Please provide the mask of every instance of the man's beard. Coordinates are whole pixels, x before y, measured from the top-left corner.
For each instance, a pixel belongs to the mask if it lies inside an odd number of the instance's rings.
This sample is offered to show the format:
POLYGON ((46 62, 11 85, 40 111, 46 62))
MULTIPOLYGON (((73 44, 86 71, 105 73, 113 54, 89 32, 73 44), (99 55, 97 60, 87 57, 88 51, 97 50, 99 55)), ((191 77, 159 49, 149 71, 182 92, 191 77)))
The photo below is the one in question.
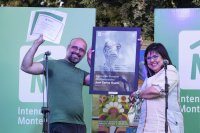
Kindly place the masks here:
POLYGON ((76 53, 77 52, 72 52, 71 55, 68 56, 68 59, 71 63, 76 64, 79 62, 80 62, 81 58, 82 59, 80 54, 76 53), (72 55, 75 54, 80 58, 77 59, 73 58, 72 55))

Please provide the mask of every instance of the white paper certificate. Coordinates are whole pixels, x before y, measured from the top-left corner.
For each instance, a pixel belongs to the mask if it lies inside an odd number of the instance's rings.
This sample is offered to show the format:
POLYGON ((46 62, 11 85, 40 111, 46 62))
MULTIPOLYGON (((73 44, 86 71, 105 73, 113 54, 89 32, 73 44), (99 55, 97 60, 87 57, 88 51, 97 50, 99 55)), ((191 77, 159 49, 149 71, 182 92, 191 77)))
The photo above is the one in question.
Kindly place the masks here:
POLYGON ((33 32, 33 34, 44 34, 42 35, 53 41, 55 41, 56 38, 61 30, 61 29, 63 26, 63 24, 59 21, 50 16, 42 14, 39 14, 38 18, 35 25, 33 32))
POLYGON ((53 10, 34 10, 36 11, 31 11, 31 15, 30 18, 28 31, 27 38, 26 42, 35 40, 39 38, 40 34, 44 34, 43 35, 44 40, 59 44, 61 39, 65 24, 67 16, 67 13, 62 12, 53 10))

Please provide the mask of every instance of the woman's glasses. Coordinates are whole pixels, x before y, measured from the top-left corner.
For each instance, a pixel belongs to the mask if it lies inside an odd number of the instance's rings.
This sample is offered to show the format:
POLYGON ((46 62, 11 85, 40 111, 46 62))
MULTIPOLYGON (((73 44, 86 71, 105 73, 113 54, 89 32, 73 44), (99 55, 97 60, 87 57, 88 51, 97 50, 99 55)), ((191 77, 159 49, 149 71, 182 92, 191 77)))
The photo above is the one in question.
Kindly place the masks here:
POLYGON ((149 57, 145 57, 145 60, 148 62, 150 62, 153 57, 154 60, 158 60, 157 59, 159 55, 157 54, 154 55, 149 57))

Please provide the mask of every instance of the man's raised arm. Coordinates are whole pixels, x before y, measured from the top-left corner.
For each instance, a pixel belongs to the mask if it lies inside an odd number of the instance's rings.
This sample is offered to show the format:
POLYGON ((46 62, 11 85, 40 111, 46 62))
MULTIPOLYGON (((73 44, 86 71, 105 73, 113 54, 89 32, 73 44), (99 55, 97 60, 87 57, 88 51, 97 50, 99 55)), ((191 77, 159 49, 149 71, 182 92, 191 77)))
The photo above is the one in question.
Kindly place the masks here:
POLYGON ((38 62, 33 62, 33 58, 39 46, 44 42, 43 37, 43 35, 41 35, 39 39, 35 40, 32 46, 26 54, 22 62, 21 66, 21 70, 27 73, 34 74, 42 74, 43 70, 43 68, 44 68, 42 64, 38 62))

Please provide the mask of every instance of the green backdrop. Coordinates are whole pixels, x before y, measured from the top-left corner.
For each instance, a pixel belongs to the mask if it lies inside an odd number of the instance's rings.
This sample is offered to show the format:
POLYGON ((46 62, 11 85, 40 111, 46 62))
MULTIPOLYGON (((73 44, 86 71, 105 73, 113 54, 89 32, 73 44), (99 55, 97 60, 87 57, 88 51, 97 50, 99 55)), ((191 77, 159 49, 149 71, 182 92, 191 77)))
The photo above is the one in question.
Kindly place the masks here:
POLYGON ((170 58, 172 59, 172 63, 176 66, 179 72, 180 78, 180 89, 181 87, 180 100, 181 106, 184 118, 185 133, 196 133, 200 132, 200 111, 199 107, 200 91, 200 57, 199 59, 200 51, 200 37, 200 9, 156 9, 155 12, 155 37, 154 42, 160 42, 164 44, 169 53, 170 58))
MULTIPOLYGON (((27 35, 30 16, 32 10, 48 9, 46 8, 18 8, 0 7, 0 51, 1 55, 0 84, 1 89, 0 98, 1 102, 0 117, 0 128, 2 133, 37 133, 42 132, 42 119, 43 115, 38 112, 42 106, 42 102, 37 102, 31 101, 31 98, 27 95, 23 93, 23 85, 30 86, 29 82, 30 75, 23 77, 23 73, 20 69, 20 65, 21 59, 24 53, 33 43, 33 41, 29 42, 26 42, 27 35), (29 99, 30 101, 26 100, 29 99)), ((87 9, 75 8, 71 9, 63 8, 47 8, 49 9, 56 10, 67 13, 67 17, 66 22, 60 44, 55 44, 47 41, 38 49, 41 53, 41 49, 46 51, 50 49, 56 50, 63 50, 60 52, 52 52, 52 58, 64 58, 66 51, 64 47, 66 48, 72 38, 80 37, 86 40, 89 49, 92 43, 92 29, 95 25, 96 9, 87 9), (58 55, 57 57, 54 55, 58 55)), ((89 95, 89 87, 83 87, 84 113, 84 118, 87 128, 87 132, 90 133, 91 131, 92 115, 92 95, 89 95)), ((81 62, 76 66, 89 72, 90 70, 85 56, 81 62)), ((41 78, 32 76, 32 79, 37 79, 37 83, 36 81, 35 84, 30 84, 38 88, 39 81, 41 78)), ((32 90, 31 94, 41 93, 38 89, 34 89, 36 91, 32 90)), ((33 95, 33 99, 43 99, 38 95, 33 95)), ((39 54, 36 60, 43 58, 39 54)), ((24 87, 30 91, 30 87, 28 88, 24 87)))

